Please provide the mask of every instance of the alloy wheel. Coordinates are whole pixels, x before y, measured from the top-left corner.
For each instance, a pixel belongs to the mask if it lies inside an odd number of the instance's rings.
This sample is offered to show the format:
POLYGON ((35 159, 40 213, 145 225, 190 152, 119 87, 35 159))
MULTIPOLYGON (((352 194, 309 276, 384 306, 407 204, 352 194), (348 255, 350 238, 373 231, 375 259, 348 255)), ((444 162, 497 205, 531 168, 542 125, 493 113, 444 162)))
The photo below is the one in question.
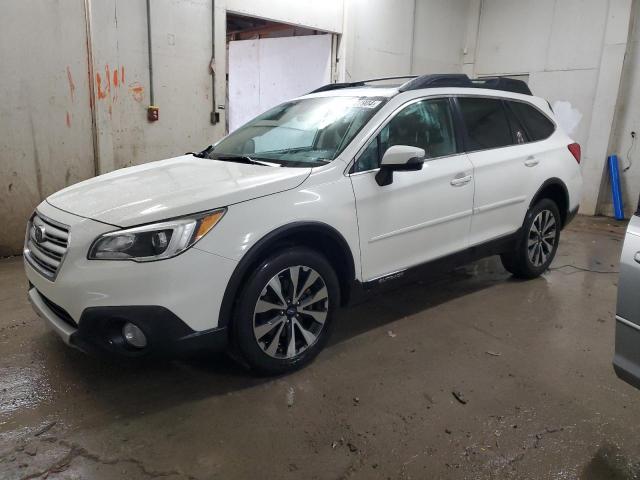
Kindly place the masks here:
POLYGON ((530 261, 535 267, 539 267, 546 263, 554 248, 556 240, 557 226, 555 217, 551 211, 546 209, 539 212, 532 223, 529 231, 527 248, 528 250, 528 257, 530 261))
POLYGON ((314 344, 322 332, 329 308, 329 294, 324 280, 320 274, 312 268, 301 265, 285 268, 271 278, 262 290, 255 306, 253 318, 253 332, 259 347, 269 356, 280 359, 293 359, 314 344))

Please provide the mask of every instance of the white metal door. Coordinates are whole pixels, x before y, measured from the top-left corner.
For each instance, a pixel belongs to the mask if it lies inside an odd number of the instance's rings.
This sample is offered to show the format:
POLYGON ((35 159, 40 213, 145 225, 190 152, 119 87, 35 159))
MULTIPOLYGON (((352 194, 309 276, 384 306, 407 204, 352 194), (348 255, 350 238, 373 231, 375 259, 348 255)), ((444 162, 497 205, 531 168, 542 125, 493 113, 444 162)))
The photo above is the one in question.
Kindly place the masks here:
POLYGON ((233 131, 248 121, 272 107, 290 99, 304 94, 330 82, 332 62, 332 34, 288 37, 235 41, 229 42, 229 131, 233 131))

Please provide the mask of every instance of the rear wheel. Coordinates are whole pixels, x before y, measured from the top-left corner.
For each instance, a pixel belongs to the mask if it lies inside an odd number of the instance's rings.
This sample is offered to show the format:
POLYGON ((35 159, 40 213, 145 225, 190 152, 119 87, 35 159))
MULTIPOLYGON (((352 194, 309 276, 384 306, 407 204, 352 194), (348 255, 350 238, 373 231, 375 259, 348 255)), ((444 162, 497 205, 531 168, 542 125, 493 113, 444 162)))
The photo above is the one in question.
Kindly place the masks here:
POLYGON ((561 220, 557 205, 551 199, 542 199, 533 206, 527 213, 522 229, 521 236, 514 251, 501 254, 502 263, 507 271, 520 278, 535 278, 544 272, 549 266, 555 257, 560 236, 561 220))
POLYGON ((324 257, 311 249, 296 247, 276 253, 262 262, 248 281, 240 296, 233 329, 236 344, 242 356, 253 369, 264 374, 277 374, 293 370, 311 361, 325 345, 330 334, 334 311, 339 303, 338 280, 332 267, 324 257))

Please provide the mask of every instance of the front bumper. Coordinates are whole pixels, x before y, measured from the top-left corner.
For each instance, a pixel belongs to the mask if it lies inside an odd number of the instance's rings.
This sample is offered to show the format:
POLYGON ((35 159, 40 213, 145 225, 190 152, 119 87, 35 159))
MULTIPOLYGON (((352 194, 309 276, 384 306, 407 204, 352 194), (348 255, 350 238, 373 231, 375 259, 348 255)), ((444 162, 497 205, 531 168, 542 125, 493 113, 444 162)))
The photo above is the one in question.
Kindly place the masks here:
POLYGON ((138 306, 92 307, 84 311, 77 326, 65 311, 42 295, 35 287, 31 287, 28 293, 29 300, 34 310, 62 339, 66 344, 88 353, 97 353, 133 357, 152 355, 178 356, 201 350, 216 351, 225 349, 228 343, 228 333, 225 327, 217 328, 201 331, 194 331, 172 312, 162 306, 138 306), (121 328, 128 322, 133 323, 144 332, 148 344, 143 348, 135 348, 125 342, 121 328))
POLYGON ((25 259, 24 266, 30 286, 29 297, 35 311, 69 344, 84 350, 102 349, 119 353, 131 353, 119 347, 118 340, 123 322, 130 321, 142 329, 149 338, 149 350, 175 352, 192 349, 202 344, 211 348, 220 348, 226 342, 226 331, 219 317, 223 295, 237 262, 193 247, 173 258, 160 261, 140 263, 125 261, 87 260, 88 247, 98 235, 118 228, 70 214, 43 202, 37 210, 47 217, 69 226, 69 247, 54 280, 45 277, 25 259))

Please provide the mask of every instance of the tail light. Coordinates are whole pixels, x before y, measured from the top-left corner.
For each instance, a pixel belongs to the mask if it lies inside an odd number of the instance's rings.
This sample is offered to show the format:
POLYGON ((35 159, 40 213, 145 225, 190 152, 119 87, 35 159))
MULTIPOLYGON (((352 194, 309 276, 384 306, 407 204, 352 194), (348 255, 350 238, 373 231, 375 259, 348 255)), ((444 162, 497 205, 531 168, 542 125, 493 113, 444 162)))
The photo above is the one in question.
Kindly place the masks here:
POLYGON ((574 157, 578 164, 581 160, 581 148, 579 144, 577 143, 573 143, 568 145, 568 149, 574 157))

